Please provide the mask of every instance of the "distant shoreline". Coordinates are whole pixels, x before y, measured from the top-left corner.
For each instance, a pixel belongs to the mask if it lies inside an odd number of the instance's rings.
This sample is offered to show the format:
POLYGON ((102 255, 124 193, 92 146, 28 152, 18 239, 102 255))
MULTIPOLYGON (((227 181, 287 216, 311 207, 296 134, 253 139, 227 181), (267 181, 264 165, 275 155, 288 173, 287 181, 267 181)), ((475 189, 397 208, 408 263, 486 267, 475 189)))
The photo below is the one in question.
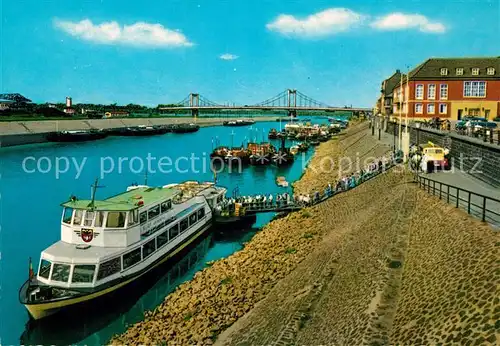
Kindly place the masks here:
MULTIPOLYGON (((238 117, 216 117, 210 118, 170 117, 168 118, 125 118, 103 119, 78 119, 56 120, 32 121, 18 121, 0 122, 0 147, 8 147, 21 145, 43 143, 48 142, 47 135, 54 132, 62 131, 101 129, 106 129, 130 127, 142 125, 163 125, 181 123, 197 123, 200 127, 219 126, 225 121, 242 118, 238 117)), ((263 116, 251 118, 257 122, 270 121, 275 121, 276 117, 263 116)))

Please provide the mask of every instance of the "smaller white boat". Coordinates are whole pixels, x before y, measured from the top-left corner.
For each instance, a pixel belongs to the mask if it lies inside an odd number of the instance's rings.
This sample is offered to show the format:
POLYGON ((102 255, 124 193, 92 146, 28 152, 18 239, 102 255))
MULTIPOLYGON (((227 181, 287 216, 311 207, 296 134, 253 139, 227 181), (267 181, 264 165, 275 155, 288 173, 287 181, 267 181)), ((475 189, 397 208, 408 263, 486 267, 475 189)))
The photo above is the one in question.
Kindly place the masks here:
POLYGON ((284 187, 288 187, 289 185, 289 184, 286 180, 284 176, 279 176, 281 177, 277 177, 276 182, 278 186, 284 187))

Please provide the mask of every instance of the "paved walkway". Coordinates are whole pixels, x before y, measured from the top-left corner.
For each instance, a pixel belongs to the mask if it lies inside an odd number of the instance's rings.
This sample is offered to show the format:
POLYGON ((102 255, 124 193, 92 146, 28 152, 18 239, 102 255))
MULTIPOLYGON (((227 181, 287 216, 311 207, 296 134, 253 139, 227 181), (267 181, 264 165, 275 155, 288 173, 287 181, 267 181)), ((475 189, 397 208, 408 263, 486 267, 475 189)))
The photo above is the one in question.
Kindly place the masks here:
POLYGON ((500 229, 500 189, 491 186, 477 180, 464 172, 457 171, 455 172, 441 172, 426 174, 421 174, 421 176, 436 181, 438 183, 426 182, 423 188, 432 194, 437 196, 451 204, 459 207, 473 216, 486 221, 495 227, 500 229), (453 186, 449 188, 439 183, 439 182, 453 186), (464 190, 474 192, 470 194, 464 190), (484 198, 483 195, 492 199, 484 198))
MULTIPOLYGON (((483 198, 475 195, 471 195, 470 200, 471 203, 469 208, 469 194, 462 190, 472 191, 478 195, 482 195, 493 199, 500 200, 500 188, 495 187, 477 179, 466 173, 457 169, 455 170, 425 174, 421 174, 421 176, 430 179, 462 189, 458 193, 456 188, 450 188, 449 193, 449 198, 445 195, 449 192, 446 186, 441 186, 441 198, 453 205, 456 205, 457 199, 457 193, 459 201, 458 206, 472 215, 481 219, 483 215, 483 198)), ((492 200, 486 200, 486 207, 487 211, 485 217, 486 221, 491 224, 496 228, 500 228, 500 203, 492 200)), ((392 134, 381 131, 380 140, 383 144, 393 147, 394 143, 394 138, 392 134)), ((431 182, 430 190, 427 189, 431 194, 440 195, 440 187, 437 183, 434 191, 434 184, 431 182)), ((378 139, 378 129, 375 127, 374 137, 378 139)))

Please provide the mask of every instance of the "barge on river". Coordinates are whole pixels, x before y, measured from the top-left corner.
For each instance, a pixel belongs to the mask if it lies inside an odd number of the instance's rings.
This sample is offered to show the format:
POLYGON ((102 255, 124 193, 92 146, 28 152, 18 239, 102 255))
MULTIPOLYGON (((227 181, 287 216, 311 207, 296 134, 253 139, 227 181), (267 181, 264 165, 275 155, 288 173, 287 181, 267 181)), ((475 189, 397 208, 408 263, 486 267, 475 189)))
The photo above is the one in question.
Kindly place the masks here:
POLYGON ((30 277, 19 290, 19 299, 34 319, 40 319, 62 310, 106 295, 136 280, 183 249, 206 231, 212 224, 212 212, 224 198, 227 189, 208 183, 186 182, 181 184, 172 184, 161 187, 151 187, 143 185, 127 187, 127 191, 104 200, 80 200, 74 197, 62 204, 64 208, 61 220, 61 240, 42 251, 37 274, 32 273, 30 261, 30 277))

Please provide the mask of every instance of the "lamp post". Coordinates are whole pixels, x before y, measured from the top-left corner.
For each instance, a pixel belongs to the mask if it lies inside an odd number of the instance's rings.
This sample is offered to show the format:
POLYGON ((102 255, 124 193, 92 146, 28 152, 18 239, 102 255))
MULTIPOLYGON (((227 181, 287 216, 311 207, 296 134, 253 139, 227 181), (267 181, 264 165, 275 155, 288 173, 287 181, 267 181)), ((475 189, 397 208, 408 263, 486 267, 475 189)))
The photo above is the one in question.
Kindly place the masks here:
POLYGON ((416 135, 416 139, 417 143, 416 141, 417 148, 419 145, 419 138, 420 132, 419 128, 420 130, 420 125, 422 125, 418 122, 415 123, 417 133, 416 135))
POLYGON ((400 151, 402 148, 402 141, 401 137, 402 133, 402 109, 403 105, 402 101, 403 91, 403 76, 401 73, 400 78, 400 89, 398 94, 399 110, 399 116, 398 135, 398 145, 400 151))
POLYGON ((402 149, 404 154, 404 158, 405 162, 407 161, 409 154, 410 135, 409 134, 408 114, 410 105, 410 97, 409 76, 409 66, 407 66, 407 78, 405 88, 405 100, 406 98, 405 107, 405 132, 403 137, 402 135, 402 149))

